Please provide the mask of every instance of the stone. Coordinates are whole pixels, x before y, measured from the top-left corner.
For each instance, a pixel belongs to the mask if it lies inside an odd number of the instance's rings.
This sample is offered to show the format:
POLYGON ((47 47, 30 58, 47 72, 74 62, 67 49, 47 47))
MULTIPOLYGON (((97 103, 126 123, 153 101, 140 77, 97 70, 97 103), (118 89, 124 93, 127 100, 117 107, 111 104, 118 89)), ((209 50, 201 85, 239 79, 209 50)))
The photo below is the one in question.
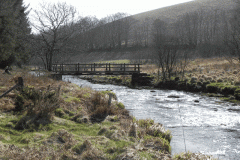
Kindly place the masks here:
POLYGON ((197 78, 195 77, 191 77, 191 83, 196 83, 197 82, 197 78))
POLYGON ((180 96, 176 95, 169 95, 168 98, 180 98, 180 96))

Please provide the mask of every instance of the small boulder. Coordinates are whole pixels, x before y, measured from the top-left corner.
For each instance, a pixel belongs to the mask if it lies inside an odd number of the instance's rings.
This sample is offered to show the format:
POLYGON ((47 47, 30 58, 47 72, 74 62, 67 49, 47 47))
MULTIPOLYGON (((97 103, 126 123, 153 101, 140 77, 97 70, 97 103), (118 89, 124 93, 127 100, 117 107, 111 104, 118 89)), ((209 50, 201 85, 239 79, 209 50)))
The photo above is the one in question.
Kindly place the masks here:
POLYGON ((196 83, 197 82, 197 78, 195 77, 191 77, 191 83, 196 83))
POLYGON ((175 81, 179 81, 180 79, 181 78, 177 77, 176 76, 175 81))
POLYGON ((180 98, 180 96, 176 95, 169 95, 168 98, 180 98))

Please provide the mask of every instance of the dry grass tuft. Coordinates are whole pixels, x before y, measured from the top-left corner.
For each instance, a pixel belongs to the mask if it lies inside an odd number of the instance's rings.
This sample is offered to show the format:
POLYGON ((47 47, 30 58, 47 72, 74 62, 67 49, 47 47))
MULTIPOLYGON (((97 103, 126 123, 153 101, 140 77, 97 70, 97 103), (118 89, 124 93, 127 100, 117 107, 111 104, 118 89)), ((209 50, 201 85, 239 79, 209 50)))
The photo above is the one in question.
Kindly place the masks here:
POLYGON ((85 159, 83 160, 92 159, 97 159, 101 160, 106 159, 104 156, 103 152, 100 151, 93 146, 89 140, 85 140, 83 144, 80 144, 76 145, 73 149, 73 151, 80 155, 80 159, 85 159))
POLYGON ((149 148, 153 149, 151 150, 159 151, 167 153, 171 153, 171 148, 169 142, 168 142, 164 139, 159 138, 157 137, 153 138, 149 138, 145 140, 143 144, 144 144, 144 147, 149 148))
POLYGON ((116 115, 129 116, 129 112, 123 107, 119 107, 119 104, 117 103, 113 103, 109 104, 109 100, 107 95, 106 97, 103 93, 99 92, 94 92, 88 100, 86 104, 87 105, 87 109, 90 116, 91 121, 94 122, 100 122, 104 120, 109 115, 116 115))
POLYGON ((192 153, 188 151, 189 152, 186 152, 174 155, 173 158, 173 160, 190 160, 188 159, 195 160, 206 160, 204 159, 211 160, 217 160, 211 156, 206 155, 199 153, 192 153))
POLYGON ((43 159, 60 159, 62 154, 66 153, 67 152, 64 148, 60 147, 56 149, 52 148, 54 147, 46 146, 41 146, 35 147, 37 146, 22 148, 20 148, 14 145, 8 145, 3 148, 0 149, 0 158, 3 159, 13 159, 17 160, 28 159, 42 160, 43 159))
POLYGON ((68 132, 68 131, 64 129, 61 129, 56 132, 53 132, 51 136, 49 138, 47 142, 52 144, 55 143, 64 144, 63 146, 65 147, 63 148, 67 150, 71 148, 77 143, 76 140, 75 140, 73 135, 68 132))

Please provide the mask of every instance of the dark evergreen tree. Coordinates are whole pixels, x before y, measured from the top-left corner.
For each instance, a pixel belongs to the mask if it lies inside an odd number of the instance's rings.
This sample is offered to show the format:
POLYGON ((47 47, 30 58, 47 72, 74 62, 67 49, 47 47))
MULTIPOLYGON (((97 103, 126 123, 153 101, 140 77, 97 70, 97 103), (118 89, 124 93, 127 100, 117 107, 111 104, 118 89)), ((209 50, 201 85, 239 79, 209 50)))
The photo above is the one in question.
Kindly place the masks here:
POLYGON ((18 63, 23 63, 27 62, 28 59, 30 54, 29 47, 29 38, 31 31, 27 16, 29 12, 27 11, 27 7, 23 5, 23 0, 1 0, 0 3, 0 68, 3 68, 12 64, 14 61, 18 63))

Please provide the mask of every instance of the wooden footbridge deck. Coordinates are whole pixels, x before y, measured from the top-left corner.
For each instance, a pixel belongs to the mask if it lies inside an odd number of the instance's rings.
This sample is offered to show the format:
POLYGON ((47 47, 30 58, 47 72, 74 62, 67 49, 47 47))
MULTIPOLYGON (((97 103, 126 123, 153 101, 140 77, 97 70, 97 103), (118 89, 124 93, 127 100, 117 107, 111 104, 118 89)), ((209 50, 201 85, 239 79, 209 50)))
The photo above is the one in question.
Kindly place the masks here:
POLYGON ((135 73, 136 73, 140 74, 141 64, 109 64, 111 63, 103 64, 98 63, 88 64, 82 64, 79 63, 75 64, 53 64, 52 67, 52 71, 56 73, 56 74, 67 75, 131 75, 135 73))

